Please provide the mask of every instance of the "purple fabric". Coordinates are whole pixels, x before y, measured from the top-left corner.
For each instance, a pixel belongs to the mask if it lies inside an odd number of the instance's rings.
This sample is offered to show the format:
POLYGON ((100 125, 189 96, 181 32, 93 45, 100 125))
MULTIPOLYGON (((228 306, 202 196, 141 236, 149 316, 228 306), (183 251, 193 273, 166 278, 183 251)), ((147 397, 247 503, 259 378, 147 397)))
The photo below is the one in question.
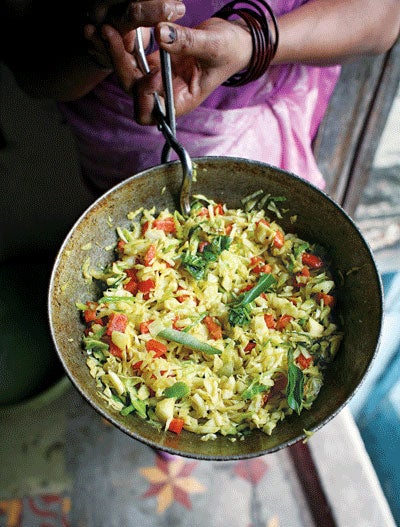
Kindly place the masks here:
MULTIPOLYGON (((292 172, 320 187, 324 188, 324 180, 317 166, 312 150, 312 142, 325 111, 340 71, 340 66, 321 68, 296 64, 274 66, 260 79, 243 87, 237 88, 219 87, 197 110, 177 119, 177 137, 192 157, 217 155, 241 157, 265 162, 292 172)), ((86 179, 103 190, 140 171, 160 164, 164 139, 156 127, 143 127, 133 121, 133 103, 130 98, 119 86, 116 78, 112 74, 90 93, 77 101, 60 104, 60 110, 76 135, 82 166, 86 179)), ((186 0, 187 14, 181 23, 192 26, 209 17, 225 3, 218 0, 202 0, 201 5, 193 0, 186 0)), ((270 4, 278 16, 301 5, 304 1, 294 0, 290 1, 272 0, 270 4)))

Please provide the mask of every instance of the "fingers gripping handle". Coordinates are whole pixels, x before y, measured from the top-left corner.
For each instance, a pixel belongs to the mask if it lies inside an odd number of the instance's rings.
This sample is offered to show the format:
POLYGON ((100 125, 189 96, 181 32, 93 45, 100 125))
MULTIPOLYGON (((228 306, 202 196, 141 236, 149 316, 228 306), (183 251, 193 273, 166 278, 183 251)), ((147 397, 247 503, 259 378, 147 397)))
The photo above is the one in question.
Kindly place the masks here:
MULTIPOLYGON (((193 176, 193 168, 191 159, 187 151, 176 139, 176 126, 172 82, 172 74, 170 57, 167 51, 160 49, 160 57, 164 90, 165 94, 165 114, 163 111, 159 95, 154 92, 155 104, 155 114, 158 126, 166 141, 162 153, 161 163, 168 162, 171 149, 173 149, 178 156, 182 164, 183 178, 180 196, 180 207, 183 214, 188 215, 190 211, 190 199, 191 187, 193 176)), ((144 73, 150 72, 145 53, 143 42, 141 28, 137 28, 136 33, 136 42, 135 49, 137 54, 140 67, 144 73)))

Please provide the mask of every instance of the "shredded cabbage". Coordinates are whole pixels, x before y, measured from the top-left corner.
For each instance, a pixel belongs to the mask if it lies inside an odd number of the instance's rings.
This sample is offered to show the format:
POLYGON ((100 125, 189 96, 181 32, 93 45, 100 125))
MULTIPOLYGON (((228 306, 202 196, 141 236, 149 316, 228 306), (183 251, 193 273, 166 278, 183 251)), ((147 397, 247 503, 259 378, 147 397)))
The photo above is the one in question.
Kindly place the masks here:
MULTIPOLYGON (((129 213, 132 228, 117 229, 118 241, 115 261, 106 269, 93 274, 105 284, 102 296, 97 301, 77 304, 87 322, 82 344, 88 352, 87 365, 101 395, 114 410, 126 415, 134 413, 158 426, 177 431, 176 422, 180 420, 185 430, 202 435, 202 440, 212 440, 219 434, 242 438, 255 428, 271 434, 279 421, 292 413, 310 409, 323 383, 323 372, 338 350, 342 335, 333 317, 335 286, 327 258, 321 250, 291 233, 284 233, 282 227, 262 210, 248 208, 233 210, 201 196, 194 204, 188 218, 169 211, 140 210, 129 213)), ((83 271, 88 275, 88 262, 83 271)))

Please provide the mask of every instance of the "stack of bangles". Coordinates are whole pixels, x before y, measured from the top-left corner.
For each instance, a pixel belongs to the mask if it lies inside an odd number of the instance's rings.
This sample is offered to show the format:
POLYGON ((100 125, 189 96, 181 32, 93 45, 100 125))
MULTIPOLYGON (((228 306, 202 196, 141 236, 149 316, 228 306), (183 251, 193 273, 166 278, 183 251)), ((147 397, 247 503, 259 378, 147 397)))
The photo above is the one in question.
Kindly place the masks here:
POLYGON ((244 70, 237 73, 224 82, 223 85, 233 87, 241 86, 249 83, 261 77, 266 71, 275 55, 278 46, 279 38, 279 32, 277 22, 274 14, 268 3, 263 0, 233 0, 216 12, 213 17, 221 18, 226 20, 239 17, 245 22, 251 35, 253 48, 249 66, 244 70), (274 28, 274 33, 271 32, 270 24, 271 20, 274 28))

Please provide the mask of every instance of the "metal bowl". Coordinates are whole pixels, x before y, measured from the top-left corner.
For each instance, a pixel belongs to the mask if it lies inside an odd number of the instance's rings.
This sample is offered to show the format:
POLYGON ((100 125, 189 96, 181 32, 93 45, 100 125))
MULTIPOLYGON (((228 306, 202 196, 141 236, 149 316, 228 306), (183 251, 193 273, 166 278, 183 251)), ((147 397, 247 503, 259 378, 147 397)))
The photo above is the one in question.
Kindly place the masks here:
POLYGON ((193 192, 202 194, 233 207, 240 208, 243 197, 261 189, 274 196, 286 196, 285 208, 290 210, 280 222, 284 228, 291 228, 290 217, 296 215, 295 232, 308 241, 316 242, 326 247, 330 253, 337 289, 337 309, 340 314, 344 338, 337 356, 326 372, 325 383, 311 409, 289 417, 279 424, 270 436, 255 430, 243 441, 232 442, 228 437, 219 437, 213 441, 202 442, 199 435, 184 431, 179 435, 166 431, 158 431, 148 423, 132 414, 125 417, 115 411, 98 395, 94 380, 90 375, 81 346, 81 338, 84 328, 74 303, 97 299, 100 293, 99 286, 95 281, 88 283, 82 275, 82 264, 90 257, 92 266, 102 266, 113 259, 113 251, 103 250, 116 242, 115 226, 128 226, 127 213, 140 207, 162 209, 168 207, 173 210, 179 206, 179 192, 181 184, 181 168, 179 162, 168 163, 145 171, 126 180, 99 198, 77 221, 66 238, 55 261, 49 288, 49 319, 53 340, 62 363, 72 382, 82 395, 101 415, 130 436, 150 446, 173 454, 200 459, 219 460, 235 460, 263 455, 290 445, 304 438, 305 431, 315 432, 339 412, 348 402, 366 375, 377 348, 382 322, 382 286, 371 251, 358 229, 348 215, 323 192, 296 176, 268 165, 243 159, 223 157, 195 158, 196 174, 193 192))

